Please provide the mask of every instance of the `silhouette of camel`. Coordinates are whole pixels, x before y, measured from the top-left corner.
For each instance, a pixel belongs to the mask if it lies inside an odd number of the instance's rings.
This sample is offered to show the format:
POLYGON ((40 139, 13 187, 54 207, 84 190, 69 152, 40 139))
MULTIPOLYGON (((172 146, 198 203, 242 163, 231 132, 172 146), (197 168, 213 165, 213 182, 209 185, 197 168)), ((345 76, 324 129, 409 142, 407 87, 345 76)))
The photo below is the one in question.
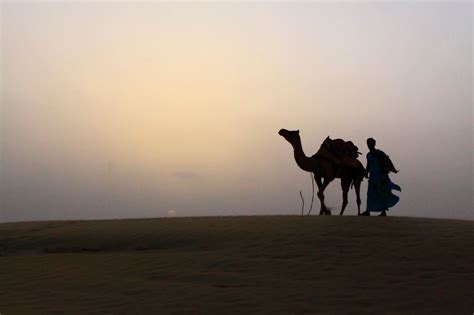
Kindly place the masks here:
MULTIPOLYGON (((294 157, 297 164, 302 170, 313 173, 318 187, 318 191, 317 195, 321 204, 320 215, 330 215, 331 213, 324 203, 324 189, 336 178, 341 178, 341 186, 343 193, 343 201, 340 215, 344 215, 343 214, 348 202, 348 192, 352 184, 356 194, 356 199, 358 210, 360 216, 360 206, 361 202, 360 195, 360 186, 365 174, 365 168, 359 160, 354 159, 351 166, 343 164, 339 170, 335 170, 334 162, 323 156, 317 154, 307 158, 303 150, 299 130, 291 131, 282 128, 278 133, 291 144, 294 150, 294 157)), ((323 144, 324 146, 329 138, 327 138, 323 144)))

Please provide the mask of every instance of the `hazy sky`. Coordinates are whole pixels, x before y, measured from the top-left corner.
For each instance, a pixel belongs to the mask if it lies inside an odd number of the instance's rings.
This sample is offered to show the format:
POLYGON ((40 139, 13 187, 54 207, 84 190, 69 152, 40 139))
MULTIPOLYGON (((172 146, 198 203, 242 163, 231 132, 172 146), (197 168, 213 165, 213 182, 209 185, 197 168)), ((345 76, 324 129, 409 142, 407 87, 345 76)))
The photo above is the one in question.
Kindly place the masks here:
MULTIPOLYGON (((350 139, 359 146, 365 164, 365 138, 373 137, 401 171, 391 179, 402 186, 401 201, 388 215, 473 218, 473 124, 472 3, 401 2, 397 3, 177 3, 115 3, 81 2, 26 3, 2 2, 1 7, 1 126, 0 221, 51 219, 146 217, 167 216, 171 210, 176 216, 262 214, 298 214, 300 210, 299 190, 303 188, 308 204, 311 194, 310 176, 296 167, 290 145, 276 133, 280 128, 299 129, 307 156, 314 154, 325 137, 350 139)), ((339 179, 327 189, 327 202, 337 214, 342 201, 339 179)), ((354 194, 351 190, 347 214, 355 214, 354 194)), ((363 211, 367 182, 363 182, 363 211)))

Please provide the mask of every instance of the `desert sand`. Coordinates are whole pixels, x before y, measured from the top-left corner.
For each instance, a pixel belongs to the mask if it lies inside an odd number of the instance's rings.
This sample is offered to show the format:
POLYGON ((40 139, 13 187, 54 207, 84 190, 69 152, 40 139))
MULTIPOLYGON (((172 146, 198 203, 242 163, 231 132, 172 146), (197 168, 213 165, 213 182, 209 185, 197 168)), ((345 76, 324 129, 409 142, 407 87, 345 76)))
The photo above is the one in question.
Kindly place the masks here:
POLYGON ((0 223, 0 311, 2 315, 25 314, 340 314, 469 314, 473 312, 474 221, 389 217, 339 217, 256 216, 250 217, 164 218, 152 219, 0 223))

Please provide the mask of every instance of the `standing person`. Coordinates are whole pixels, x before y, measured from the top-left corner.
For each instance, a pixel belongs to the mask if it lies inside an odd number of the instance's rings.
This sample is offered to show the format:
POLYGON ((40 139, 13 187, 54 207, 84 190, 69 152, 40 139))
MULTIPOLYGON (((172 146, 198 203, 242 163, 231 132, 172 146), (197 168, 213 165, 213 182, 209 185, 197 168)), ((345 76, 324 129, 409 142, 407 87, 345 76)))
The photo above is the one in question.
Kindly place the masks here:
POLYGON ((390 159, 384 152, 375 148, 376 140, 370 137, 367 141, 367 145, 369 149, 367 156, 366 176, 369 180, 367 195, 367 210, 361 215, 370 216, 370 212, 381 212, 380 216, 386 216, 386 211, 398 203, 399 197, 392 193, 392 190, 402 191, 400 187, 392 182, 389 177, 389 172, 398 173, 390 159))

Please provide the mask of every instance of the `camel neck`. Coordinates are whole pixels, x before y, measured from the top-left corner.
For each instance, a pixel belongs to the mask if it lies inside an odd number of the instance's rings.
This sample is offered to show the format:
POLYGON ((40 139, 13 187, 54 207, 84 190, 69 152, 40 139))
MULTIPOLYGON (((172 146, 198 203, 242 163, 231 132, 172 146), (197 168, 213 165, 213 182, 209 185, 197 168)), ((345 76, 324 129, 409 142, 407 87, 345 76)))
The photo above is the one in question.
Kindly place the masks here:
POLYGON ((300 138, 299 140, 292 144, 294 150, 294 154, 295 160, 297 164, 301 169, 305 171, 312 172, 313 170, 313 166, 312 168, 310 158, 307 157, 304 152, 302 146, 300 138))

